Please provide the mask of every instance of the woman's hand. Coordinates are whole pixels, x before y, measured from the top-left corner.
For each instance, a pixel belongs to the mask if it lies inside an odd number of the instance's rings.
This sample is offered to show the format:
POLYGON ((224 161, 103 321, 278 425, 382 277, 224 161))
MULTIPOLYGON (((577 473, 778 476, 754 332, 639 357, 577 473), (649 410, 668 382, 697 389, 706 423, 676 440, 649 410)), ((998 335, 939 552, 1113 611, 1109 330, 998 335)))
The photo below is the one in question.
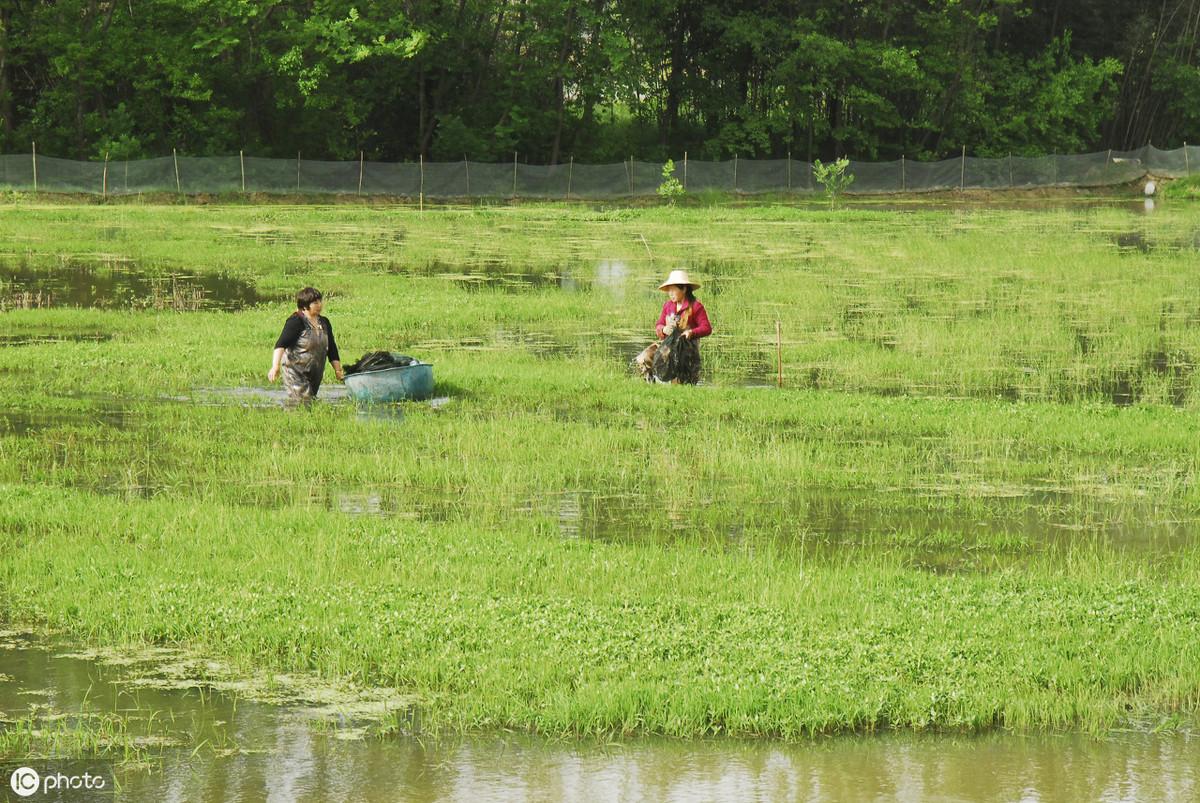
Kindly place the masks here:
POLYGON ((276 381, 278 377, 279 373, 279 366, 273 365, 269 370, 267 375, 268 381, 272 383, 276 381))
POLYGON ((338 381, 344 381, 345 374, 342 365, 338 362, 334 362, 332 363, 335 373, 335 375, 338 381))
POLYGON ((692 337, 692 329, 687 329, 681 333, 684 338, 690 340, 692 337))

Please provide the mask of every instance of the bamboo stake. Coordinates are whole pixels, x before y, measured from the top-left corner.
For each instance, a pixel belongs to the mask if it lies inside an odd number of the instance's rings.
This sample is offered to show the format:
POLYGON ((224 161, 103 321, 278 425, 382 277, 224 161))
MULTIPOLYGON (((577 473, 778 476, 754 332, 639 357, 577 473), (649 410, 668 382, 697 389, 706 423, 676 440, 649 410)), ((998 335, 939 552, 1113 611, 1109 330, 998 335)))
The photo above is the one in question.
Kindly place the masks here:
POLYGON ((790 193, 792 184, 791 169, 791 153, 788 149, 786 163, 786 184, 788 193, 790 193))
POLYGON ((902 192, 906 192, 906 184, 905 157, 902 153, 901 162, 902 191, 902 192))
POLYGON ((424 183, 424 170, 423 153, 419 155, 420 176, 419 199, 419 211, 423 211, 424 183))
POLYGON ((245 181, 244 158, 244 153, 240 149, 239 156, 241 168, 241 189, 242 193, 245 193, 245 181))
POLYGON ((960 191, 965 190, 965 170, 966 148, 965 143, 962 149, 961 173, 960 180, 960 191))
POLYGON ((629 173, 629 164, 623 159, 623 166, 625 167, 627 174, 627 185, 630 189, 631 193, 632 182, 629 173))
POLYGON ((513 169, 513 183, 512 196, 515 200, 517 193, 517 152, 514 150, 513 169))
POLYGON ((1012 160, 1012 156, 1011 151, 1008 155, 1008 161, 1010 181, 1010 189, 1014 187, 1013 173, 1012 160))
POLYGON ((102 198, 106 198, 107 194, 107 178, 109 155, 108 151, 106 151, 104 157, 104 163, 102 175, 102 198))
POLYGON ((464 154, 464 168, 466 179, 466 195, 469 199, 470 195, 469 168, 469 163, 466 154, 464 154))
POLYGON ((738 157, 735 152, 733 163, 733 192, 736 196, 737 192, 737 171, 738 157))
POLYGON ((1190 163, 1188 153, 1188 147, 1186 141, 1183 144, 1183 151, 1185 162, 1185 174, 1190 176, 1190 163))
POLYGON ((360 168, 358 182, 357 194, 361 195, 362 191, 363 176, 364 170, 364 154, 362 150, 360 150, 360 168))
POLYGON ((124 187, 126 194, 128 191, 128 171, 129 161, 128 156, 124 162, 124 187))
POLYGON ((569 163, 568 182, 567 186, 566 199, 569 200, 571 193, 573 177, 573 154, 570 158, 569 163))
POLYGON ((33 187, 35 194, 38 190, 37 166, 36 149, 36 144, 35 140, 32 144, 32 158, 33 180, 33 187))
POLYGON ((781 338, 781 324, 779 320, 775 320, 776 330, 777 358, 777 387, 782 388, 783 384, 782 359, 781 338))
POLYGON ((297 153, 297 159, 296 166, 297 164, 296 175, 296 190, 298 194, 300 190, 301 172, 301 153, 299 150, 297 153))
POLYGON ((181 188, 180 175, 176 149, 173 147, 173 159, 177 188, 177 193, 181 193, 181 188))
POLYGON ((635 194, 636 188, 634 177, 634 158, 631 154, 629 163, 630 191, 631 196, 635 194))
POLYGON ((687 151, 684 152, 683 167, 683 187, 686 192, 687 186, 688 162, 688 155, 687 151))

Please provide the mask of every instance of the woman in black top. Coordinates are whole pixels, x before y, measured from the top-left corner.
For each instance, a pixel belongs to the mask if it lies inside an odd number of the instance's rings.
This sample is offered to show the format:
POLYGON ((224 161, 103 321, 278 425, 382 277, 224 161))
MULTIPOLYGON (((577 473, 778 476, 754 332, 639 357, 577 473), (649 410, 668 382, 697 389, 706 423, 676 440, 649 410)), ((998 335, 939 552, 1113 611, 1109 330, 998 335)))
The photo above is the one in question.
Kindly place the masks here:
POLYGON ((332 363, 337 380, 344 380, 344 375, 331 323, 321 314, 323 303, 321 293, 312 287, 306 287, 297 294, 297 312, 289 317, 275 346, 272 366, 268 374, 268 380, 273 383, 278 377, 282 368, 289 401, 293 403, 307 403, 315 397, 322 381, 326 359, 332 363))

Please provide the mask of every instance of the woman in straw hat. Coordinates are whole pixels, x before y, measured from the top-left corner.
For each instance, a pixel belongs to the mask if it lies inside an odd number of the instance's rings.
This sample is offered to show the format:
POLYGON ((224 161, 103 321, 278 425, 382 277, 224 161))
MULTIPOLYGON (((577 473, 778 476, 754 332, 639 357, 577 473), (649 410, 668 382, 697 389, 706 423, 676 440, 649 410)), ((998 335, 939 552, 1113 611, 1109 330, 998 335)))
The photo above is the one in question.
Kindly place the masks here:
POLYGON ((695 384, 699 381, 700 358, 697 340, 712 333, 712 328, 705 309, 693 292, 701 285, 692 280, 685 270, 673 270, 660 287, 668 296, 656 325, 656 333, 659 341, 650 345, 635 358, 635 364, 647 382, 667 382, 695 384))

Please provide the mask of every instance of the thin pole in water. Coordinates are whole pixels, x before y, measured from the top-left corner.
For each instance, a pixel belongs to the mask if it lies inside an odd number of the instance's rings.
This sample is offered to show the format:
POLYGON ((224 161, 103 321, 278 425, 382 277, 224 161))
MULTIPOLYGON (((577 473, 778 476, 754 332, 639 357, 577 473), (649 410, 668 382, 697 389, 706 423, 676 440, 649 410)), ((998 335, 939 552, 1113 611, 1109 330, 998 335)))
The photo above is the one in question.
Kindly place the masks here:
POLYGON ((1012 160, 1012 156, 1011 151, 1008 155, 1008 160, 1010 183, 1010 189, 1014 187, 1013 173, 1012 160))
POLYGON ((104 163, 102 175, 102 198, 106 198, 107 194, 107 178, 109 155, 108 151, 106 151, 104 157, 104 163))
POLYGON ((965 143, 962 148, 961 176, 960 177, 960 191, 965 190, 965 170, 966 148, 965 143))
POLYGON ((1183 151, 1185 162, 1185 174, 1190 176, 1190 165, 1188 153, 1188 147, 1186 141, 1183 141, 1183 151))
POLYGON ((738 157, 736 153, 735 153, 733 161, 733 192, 736 196, 737 192, 737 171, 738 157))
POLYGON ((242 193, 245 193, 245 182, 244 159, 244 153, 240 149, 239 153, 239 157, 241 169, 241 189, 242 193))
POLYGON ((466 195, 469 199, 470 195, 469 167, 468 159, 466 154, 464 154, 464 169, 466 181, 466 195))
POLYGON ((627 188, 632 186, 630 177, 629 172, 629 163, 623 160, 623 166, 626 170, 627 176, 627 188))
POLYGON ((630 191, 631 196, 636 193, 634 177, 634 158, 631 154, 629 163, 630 191))
POLYGON ((424 183, 424 170, 423 153, 419 154, 420 176, 419 201, 419 211, 423 211, 424 183))
POLYGON ((176 149, 172 148, 174 168, 177 188, 177 193, 181 193, 181 187, 179 167, 178 162, 176 149))
POLYGON ((1058 184, 1058 175, 1057 156, 1056 151, 1053 151, 1051 156, 1052 162, 1052 169, 1053 173, 1052 182, 1052 186, 1058 184))
POLYGON ((790 150, 787 152, 786 165, 786 181, 787 191, 791 193, 791 155, 790 150))
POLYGON ((688 155, 687 151, 684 152, 683 167, 683 187, 686 192, 687 186, 688 162, 688 155))
POLYGON ((777 387, 782 388, 783 384, 782 361, 781 336, 781 324, 779 320, 776 320, 777 364, 777 387))
POLYGON ((124 188, 127 193, 128 191, 128 171, 129 161, 128 156, 124 162, 124 188))
POLYGON ((297 152, 296 173, 296 190, 298 194, 300 190, 301 160, 301 155, 300 151, 297 152))
POLYGON ((513 168, 513 183, 512 196, 515 200, 517 193, 517 161, 518 155, 516 151, 514 151, 513 168))
POLYGON ((901 162, 902 193, 906 191, 906 186, 905 155, 902 153, 901 162))
POLYGON ((573 177, 573 154, 569 160, 568 184, 567 185, 566 199, 569 200, 571 193, 573 177))
POLYGON ((33 189, 35 193, 39 190, 38 189, 36 142, 32 142, 32 159, 33 181, 33 189))
POLYGON ((361 195, 362 191, 363 176, 364 170, 364 152, 360 149, 360 169, 358 179, 358 183, 357 194, 361 195))

